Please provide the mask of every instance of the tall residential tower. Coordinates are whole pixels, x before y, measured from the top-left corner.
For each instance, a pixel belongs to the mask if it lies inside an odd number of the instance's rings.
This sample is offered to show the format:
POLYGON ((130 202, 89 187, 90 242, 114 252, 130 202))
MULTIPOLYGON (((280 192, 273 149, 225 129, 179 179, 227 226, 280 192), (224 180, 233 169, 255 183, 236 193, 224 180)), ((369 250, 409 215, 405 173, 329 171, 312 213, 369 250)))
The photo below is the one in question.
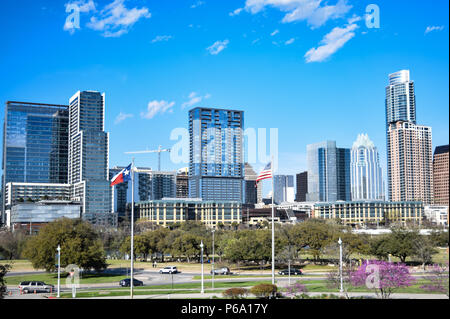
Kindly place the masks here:
POLYGON ((389 201, 421 201, 428 204, 433 203, 432 152, 432 132, 431 127, 416 125, 416 101, 414 91, 414 82, 410 80, 409 70, 403 70, 389 75, 389 84, 386 88, 386 99, 385 103, 386 109, 387 154, 388 184, 389 201))
POLYGON ((243 196, 244 172, 243 138, 244 116, 244 112, 242 111, 206 108, 193 108, 189 113, 190 153, 189 182, 189 196, 192 198, 201 198, 206 201, 211 200, 220 201, 224 200, 242 202, 243 196))
POLYGON ((104 131, 105 105, 105 95, 94 91, 79 91, 69 100, 69 163, 68 167, 69 171, 68 175, 69 183, 73 185, 72 198, 82 202, 82 217, 94 223, 102 221, 108 218, 107 214, 112 212, 112 190, 110 187, 108 172, 109 152, 109 134, 104 131))

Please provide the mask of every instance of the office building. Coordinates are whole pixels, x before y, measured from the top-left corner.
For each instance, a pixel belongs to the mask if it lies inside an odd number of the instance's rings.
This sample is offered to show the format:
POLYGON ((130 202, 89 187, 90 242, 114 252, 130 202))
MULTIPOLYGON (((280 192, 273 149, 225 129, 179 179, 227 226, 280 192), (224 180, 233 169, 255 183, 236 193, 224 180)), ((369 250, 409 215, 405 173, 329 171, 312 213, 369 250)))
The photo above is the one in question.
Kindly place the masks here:
POLYGON ((280 204, 284 202, 294 202, 295 199, 294 180, 293 176, 287 175, 274 175, 274 201, 276 204, 280 204))
POLYGON ((434 152, 433 159, 433 183, 434 203, 441 205, 449 205, 449 145, 445 145, 436 147, 434 152))
POLYGON ((54 221, 60 218, 64 218, 77 219, 81 217, 81 207, 79 202, 63 201, 58 200, 54 201, 41 201, 34 203, 23 203, 15 205, 11 208, 11 214, 9 224, 10 229, 13 231, 21 229, 24 229, 31 234, 36 234, 43 225, 54 221))
POLYGON ((178 170, 176 178, 176 198, 189 198, 189 172, 188 168, 184 168, 179 170, 178 170))
POLYGON ((306 171, 296 175, 296 197, 295 201, 298 202, 306 202, 306 195, 308 192, 308 172, 306 171))
POLYGON ((353 201, 364 200, 385 200, 382 171, 378 151, 373 142, 369 139, 368 135, 360 134, 357 139, 353 144, 351 151, 351 197, 353 201))
MULTIPOLYGON (((6 101, 3 132, 2 193, 6 188, 6 184, 11 182, 26 183, 67 183, 68 137, 68 105, 63 105, 6 101)), ((5 212, 5 197, 3 193, 2 211, 5 212)), ((3 213, 0 221, 5 222, 6 217, 3 213)))
MULTIPOLYGON (((162 172, 154 171, 150 168, 136 167, 134 175, 134 190, 135 192, 134 197, 135 203, 140 202, 154 200, 160 200, 164 198, 175 198, 177 189, 177 175, 175 171, 171 172, 162 172)), ((132 202, 132 193, 131 181, 113 186, 113 211, 119 214, 120 217, 124 217, 127 209, 127 204, 132 202)), ((118 174, 124 167, 115 167, 109 170, 109 176, 112 177, 118 174)))
POLYGON ((415 85, 411 80, 409 70, 402 70, 389 75, 389 84, 386 88, 386 99, 385 103, 386 115, 387 155, 388 197, 390 201, 421 201, 427 204, 433 204, 432 146, 432 132, 431 127, 417 125, 416 120, 416 108, 415 85))
POLYGON ((448 220, 449 222, 448 214, 449 206, 439 205, 426 205, 424 208, 424 217, 425 217, 427 221, 431 222, 432 224, 441 226, 448 227, 448 220))
POLYGON ((341 201, 343 202, 317 203, 314 206, 313 218, 330 219, 340 219, 344 225, 360 226, 377 225, 383 225, 387 226, 393 223, 399 223, 404 225, 410 223, 417 225, 422 223, 424 207, 422 202, 397 202, 375 201, 341 201))
POLYGON ((350 149, 340 148, 336 148, 336 141, 327 141, 319 143, 307 145, 307 161, 308 169, 307 173, 308 179, 308 192, 306 196, 307 201, 320 202, 327 202, 341 200, 350 200, 351 196, 350 185, 350 149))
POLYGON ((200 199, 168 199, 161 200, 142 202, 136 204, 139 212, 140 220, 150 221, 158 225, 165 227, 177 223, 185 222, 189 220, 202 222, 207 226, 213 228, 217 228, 219 224, 228 225, 242 222, 242 205, 240 202, 226 201, 203 201, 200 199))
POLYGON ((245 186, 244 191, 244 199, 243 204, 254 204, 258 203, 262 201, 262 186, 260 183, 256 184, 257 174, 249 163, 245 163, 244 186, 245 186))
POLYGON ((189 180, 189 198, 201 198, 206 201, 235 201, 242 202, 243 198, 244 171, 243 148, 243 138, 244 116, 243 111, 230 110, 206 108, 193 108, 189 113, 190 153, 189 180))
POLYGON ((68 182, 73 185, 72 196, 71 200, 76 200, 82 202, 82 218, 91 222, 97 225, 97 218, 100 224, 109 219, 109 216, 101 216, 112 212, 111 197, 112 193, 108 179, 109 143, 109 134, 104 131, 105 105, 105 95, 98 92, 90 91, 79 91, 69 99, 69 149, 68 182))

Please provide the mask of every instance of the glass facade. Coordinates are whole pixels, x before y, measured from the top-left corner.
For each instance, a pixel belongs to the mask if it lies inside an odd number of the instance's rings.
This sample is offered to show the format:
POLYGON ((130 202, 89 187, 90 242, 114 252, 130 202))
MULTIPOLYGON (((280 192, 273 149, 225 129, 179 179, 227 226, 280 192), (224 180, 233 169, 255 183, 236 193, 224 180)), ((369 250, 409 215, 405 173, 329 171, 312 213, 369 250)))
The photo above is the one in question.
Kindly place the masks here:
POLYGON ((243 156, 243 134, 244 116, 242 111, 202 108, 195 108, 189 112, 190 150, 189 185, 189 196, 192 198, 201 198, 205 200, 230 200, 243 202, 243 194, 244 165, 243 156))
POLYGON ((295 198, 294 199, 295 194, 294 185, 294 177, 289 175, 274 175, 274 201, 276 204, 280 204, 284 202, 293 202, 295 198))
POLYGON ((68 131, 68 106, 15 102, 6 102, 4 130, 3 164, 4 183, 13 182, 44 183, 67 183, 68 131))
POLYGON ((308 192, 306 196, 307 201, 314 201, 319 202, 343 200, 350 200, 351 195, 350 190, 350 149, 336 148, 336 141, 327 141, 321 143, 311 144, 307 146, 307 161, 308 169, 307 173, 308 179, 308 192))

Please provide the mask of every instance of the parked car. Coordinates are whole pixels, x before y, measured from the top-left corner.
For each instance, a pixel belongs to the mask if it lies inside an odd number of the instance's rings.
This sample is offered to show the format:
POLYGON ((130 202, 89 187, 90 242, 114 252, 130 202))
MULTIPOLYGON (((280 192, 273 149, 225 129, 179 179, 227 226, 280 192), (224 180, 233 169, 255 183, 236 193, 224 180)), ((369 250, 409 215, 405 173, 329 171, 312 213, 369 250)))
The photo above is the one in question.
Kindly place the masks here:
POLYGON ((161 269, 160 269, 159 273, 162 274, 174 274, 179 273, 179 272, 176 266, 168 266, 161 269))
POLYGON ((40 281, 24 281, 19 284, 19 290, 26 294, 27 293, 49 293, 55 291, 55 290, 54 286, 40 281))
MULTIPOLYGON (((290 275, 302 275, 302 271, 299 269, 291 268, 290 271, 290 275)), ((278 274, 281 275, 289 275, 289 271, 288 269, 284 269, 286 270, 279 271, 278 274)))
MULTIPOLYGON (((214 275, 231 275, 232 273, 228 267, 221 267, 223 268, 215 269, 214 270, 214 275)), ((213 272, 211 269, 211 274, 213 274, 213 272)))
MULTIPOLYGON (((119 284, 122 287, 130 287, 131 281, 131 279, 129 278, 127 278, 120 281, 119 284)), ((142 286, 144 285, 143 282, 134 278, 133 279, 133 286, 142 286)))

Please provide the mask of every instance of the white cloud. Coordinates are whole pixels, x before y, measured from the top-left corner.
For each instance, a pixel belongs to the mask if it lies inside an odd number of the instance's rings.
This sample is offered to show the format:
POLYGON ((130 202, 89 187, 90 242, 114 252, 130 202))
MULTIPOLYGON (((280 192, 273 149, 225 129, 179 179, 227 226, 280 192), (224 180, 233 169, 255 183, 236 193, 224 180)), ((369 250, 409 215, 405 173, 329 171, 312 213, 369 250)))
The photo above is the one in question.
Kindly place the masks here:
POLYGON ((209 94, 204 95, 206 96, 197 96, 199 95, 195 92, 191 92, 188 97, 189 99, 190 100, 182 104, 182 109, 186 108, 187 107, 191 107, 197 104, 206 99, 208 99, 212 96, 209 94))
POLYGON ((160 36, 161 35, 157 36, 151 41, 153 43, 165 41, 168 41, 173 38, 172 36, 168 35, 164 35, 160 36))
POLYGON ((86 25, 90 28, 94 30, 103 32, 103 37, 118 37, 124 34, 126 34, 133 25, 142 18, 150 18, 151 14, 146 7, 127 9, 124 4, 125 0, 114 0, 113 2, 104 7, 104 9, 99 13, 99 17, 91 17, 90 22, 86 25))
POLYGON ((269 35, 274 36, 279 33, 279 30, 278 29, 274 31, 269 35))
POLYGON ((237 9, 236 9, 232 12, 229 13, 230 16, 234 16, 238 15, 242 12, 244 8, 239 8, 237 9))
POLYGON ((285 45, 289 45, 295 42, 295 38, 292 38, 288 40, 285 42, 285 45))
POLYGON ((195 4, 191 5, 192 10, 193 9, 198 7, 206 3, 203 1, 197 1, 195 4))
POLYGON ((96 12, 95 4, 92 0, 86 1, 88 0, 79 0, 75 1, 70 1, 65 4, 66 12, 68 15, 62 30, 67 31, 71 34, 74 34, 75 29, 80 29, 80 13, 88 13, 92 11, 96 12))
POLYGON ((116 118, 114 122, 115 125, 116 123, 116 125, 120 123, 129 118, 131 118, 135 116, 132 114, 128 114, 120 112, 116 118))
POLYGON ((444 26, 427 26, 426 31, 425 29, 425 34, 427 34, 433 31, 442 31, 444 28, 444 26))
POLYGON ((151 119, 157 115, 158 113, 163 114, 167 112, 173 112, 172 108, 175 104, 175 102, 168 102, 163 100, 159 101, 155 100, 148 103, 147 110, 146 112, 141 112, 141 117, 147 119, 151 119))
POLYGON ((349 24, 344 28, 336 27, 321 40, 319 47, 315 48, 311 48, 305 55, 306 61, 307 63, 314 62, 321 62, 328 58, 341 48, 351 39, 355 36, 354 30, 359 27, 355 24, 349 24))
POLYGON ((259 13, 261 11, 266 7, 272 7, 287 13, 282 20, 283 23, 287 23, 305 20, 312 28, 317 28, 324 24, 329 20, 343 17, 352 7, 351 5, 347 5, 347 0, 338 0, 335 5, 323 5, 324 0, 246 0, 246 10, 253 14, 259 13))
POLYGON ((216 55, 218 54, 226 48, 229 43, 229 40, 225 40, 223 41, 216 41, 214 44, 207 48, 207 49, 211 55, 216 55))

